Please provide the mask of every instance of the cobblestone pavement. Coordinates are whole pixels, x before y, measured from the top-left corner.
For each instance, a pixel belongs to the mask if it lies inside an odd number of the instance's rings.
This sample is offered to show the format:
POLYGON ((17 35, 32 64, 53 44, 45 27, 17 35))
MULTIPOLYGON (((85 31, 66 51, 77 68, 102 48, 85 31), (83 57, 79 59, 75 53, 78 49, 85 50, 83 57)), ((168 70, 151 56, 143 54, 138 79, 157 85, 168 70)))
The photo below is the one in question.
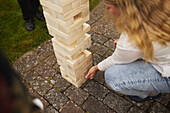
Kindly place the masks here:
MULTIPOLYGON (((35 96, 41 99, 45 107, 45 113, 170 113, 170 94, 165 94, 159 99, 152 101, 141 103, 136 103, 129 100, 126 95, 119 94, 109 89, 106 85, 104 79, 104 73, 99 71, 93 80, 89 80, 79 88, 77 88, 62 78, 59 70, 59 66, 57 63, 56 58, 54 54, 52 45, 51 40, 47 40, 47 41, 43 43, 35 49, 32 50, 26 53, 13 64, 13 67, 20 73, 24 83, 28 89, 31 95, 35 96)), ((114 51, 113 42, 116 39, 113 32, 112 24, 107 25, 105 16, 103 12, 104 8, 103 3, 100 3, 92 12, 90 16, 92 18, 88 22, 91 26, 91 31, 89 32, 92 36, 93 43, 89 49, 93 54, 93 61, 94 65, 101 61, 105 58, 109 56, 114 51)))

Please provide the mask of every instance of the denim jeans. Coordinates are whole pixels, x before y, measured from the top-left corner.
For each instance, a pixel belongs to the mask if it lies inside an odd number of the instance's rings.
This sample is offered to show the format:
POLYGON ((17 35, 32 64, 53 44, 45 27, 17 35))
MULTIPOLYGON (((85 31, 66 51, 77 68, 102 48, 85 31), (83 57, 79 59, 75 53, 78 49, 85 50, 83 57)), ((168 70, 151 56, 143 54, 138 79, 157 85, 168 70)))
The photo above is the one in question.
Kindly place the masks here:
POLYGON ((115 91, 128 95, 138 96, 142 98, 144 98, 148 96, 151 92, 166 93, 170 93, 170 78, 165 78, 161 76, 161 75, 151 64, 147 63, 146 63, 142 60, 138 60, 136 61, 131 63, 118 65, 115 65, 107 69, 105 73, 105 81, 108 86, 115 91))

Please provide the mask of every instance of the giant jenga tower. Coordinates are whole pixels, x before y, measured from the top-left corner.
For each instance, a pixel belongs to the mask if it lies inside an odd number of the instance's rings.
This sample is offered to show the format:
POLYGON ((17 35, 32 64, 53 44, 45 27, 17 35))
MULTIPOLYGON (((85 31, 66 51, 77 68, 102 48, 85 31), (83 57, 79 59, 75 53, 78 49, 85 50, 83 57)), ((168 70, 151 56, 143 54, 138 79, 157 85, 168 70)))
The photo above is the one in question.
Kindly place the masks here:
POLYGON ((86 33, 90 30, 90 26, 86 23, 89 19, 89 1, 87 0, 40 0, 41 3, 43 8, 43 12, 46 20, 47 26, 49 33, 53 36, 52 41, 54 50, 57 60, 57 61, 60 66, 60 70, 63 78, 64 78, 77 87, 79 87, 87 80, 84 76, 89 68, 92 66, 92 53, 86 50, 91 44, 91 36, 86 33))

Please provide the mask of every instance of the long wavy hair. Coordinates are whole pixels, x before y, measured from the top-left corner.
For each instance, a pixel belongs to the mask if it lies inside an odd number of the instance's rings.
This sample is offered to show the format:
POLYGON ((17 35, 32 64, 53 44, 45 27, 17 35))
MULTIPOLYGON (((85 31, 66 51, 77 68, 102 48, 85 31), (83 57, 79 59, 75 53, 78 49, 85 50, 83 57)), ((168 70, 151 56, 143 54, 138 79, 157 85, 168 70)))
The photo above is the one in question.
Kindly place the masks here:
POLYGON ((154 55, 154 51, 153 42, 157 42, 164 46, 167 46, 167 42, 170 42, 170 0, 104 0, 105 3, 111 4, 119 8, 120 14, 120 16, 115 18, 115 26, 119 32, 123 32, 123 31, 127 33, 130 41, 132 45, 136 46, 143 52, 146 63, 149 59, 153 61, 155 60, 154 55))

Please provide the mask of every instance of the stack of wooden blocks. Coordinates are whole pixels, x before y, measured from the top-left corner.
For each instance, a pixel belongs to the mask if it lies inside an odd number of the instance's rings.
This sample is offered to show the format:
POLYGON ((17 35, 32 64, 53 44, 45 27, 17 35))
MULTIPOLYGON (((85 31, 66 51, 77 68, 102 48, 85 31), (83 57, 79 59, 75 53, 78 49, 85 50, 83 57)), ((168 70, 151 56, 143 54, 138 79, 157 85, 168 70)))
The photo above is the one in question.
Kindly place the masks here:
POLYGON ((57 61, 60 66, 60 70, 63 78, 64 78, 77 87, 79 87, 87 80, 84 76, 87 72, 87 71, 92 65, 92 53, 87 50, 86 50, 91 44, 91 36, 86 33, 90 30, 90 26, 86 23, 89 19, 89 1, 87 0, 40 0, 41 3, 43 8, 43 12, 46 20, 47 26, 49 33, 53 36, 52 41, 54 50, 57 60, 57 61))

